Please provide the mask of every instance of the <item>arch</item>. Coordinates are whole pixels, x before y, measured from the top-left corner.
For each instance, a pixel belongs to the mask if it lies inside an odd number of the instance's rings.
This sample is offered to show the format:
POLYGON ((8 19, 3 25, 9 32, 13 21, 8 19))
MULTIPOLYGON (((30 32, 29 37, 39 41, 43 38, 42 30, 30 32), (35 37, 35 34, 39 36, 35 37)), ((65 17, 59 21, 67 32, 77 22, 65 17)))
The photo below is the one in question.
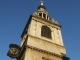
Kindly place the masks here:
POLYGON ((46 26, 42 26, 41 29, 41 36, 43 36, 51 39, 51 29, 50 28, 46 26))
POLYGON ((38 13, 40 14, 38 15, 42 17, 42 13, 38 13))
POLYGON ((49 20, 50 16, 49 17, 48 13, 42 11, 38 11, 38 15, 41 17, 47 19, 45 20, 49 20))

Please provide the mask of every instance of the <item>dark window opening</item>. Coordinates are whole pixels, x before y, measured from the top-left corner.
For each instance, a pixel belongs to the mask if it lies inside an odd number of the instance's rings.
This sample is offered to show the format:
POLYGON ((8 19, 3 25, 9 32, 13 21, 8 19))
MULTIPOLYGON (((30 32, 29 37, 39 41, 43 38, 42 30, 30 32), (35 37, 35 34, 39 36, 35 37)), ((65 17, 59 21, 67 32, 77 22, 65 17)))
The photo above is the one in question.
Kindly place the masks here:
POLYGON ((38 15, 42 17, 42 13, 38 13, 40 14, 38 15))
POLYGON ((48 17, 47 15, 47 19, 48 21, 48 17))
POLYGON ((51 39, 51 29, 50 28, 46 26, 42 26, 41 31, 41 36, 43 36, 51 39))
POLYGON ((46 14, 43 13, 43 17, 46 18, 46 14))

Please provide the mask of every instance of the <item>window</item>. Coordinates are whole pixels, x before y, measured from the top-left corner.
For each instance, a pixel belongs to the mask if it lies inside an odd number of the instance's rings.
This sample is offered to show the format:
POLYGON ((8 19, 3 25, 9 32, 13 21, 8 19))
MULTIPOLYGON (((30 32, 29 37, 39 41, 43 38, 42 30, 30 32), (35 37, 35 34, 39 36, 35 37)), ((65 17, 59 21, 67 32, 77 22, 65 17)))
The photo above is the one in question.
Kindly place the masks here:
POLYGON ((42 17, 42 13, 38 13, 40 14, 38 15, 42 17))
POLYGON ((49 17, 47 15, 47 21, 49 17))
POLYGON ((43 17, 46 18, 46 14, 44 13, 43 12, 43 17))
POLYGON ((41 36, 48 37, 46 38, 51 38, 51 32, 50 28, 46 26, 42 26, 41 31, 41 36))

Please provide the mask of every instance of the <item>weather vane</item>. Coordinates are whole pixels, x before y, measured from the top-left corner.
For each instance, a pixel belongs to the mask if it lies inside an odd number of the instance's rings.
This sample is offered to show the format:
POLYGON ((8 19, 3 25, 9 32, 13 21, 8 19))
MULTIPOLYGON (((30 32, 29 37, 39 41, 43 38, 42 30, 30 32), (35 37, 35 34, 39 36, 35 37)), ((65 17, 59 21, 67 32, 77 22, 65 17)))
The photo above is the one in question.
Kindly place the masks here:
POLYGON ((43 4, 43 0, 40 0, 41 4, 42 6, 43 4))

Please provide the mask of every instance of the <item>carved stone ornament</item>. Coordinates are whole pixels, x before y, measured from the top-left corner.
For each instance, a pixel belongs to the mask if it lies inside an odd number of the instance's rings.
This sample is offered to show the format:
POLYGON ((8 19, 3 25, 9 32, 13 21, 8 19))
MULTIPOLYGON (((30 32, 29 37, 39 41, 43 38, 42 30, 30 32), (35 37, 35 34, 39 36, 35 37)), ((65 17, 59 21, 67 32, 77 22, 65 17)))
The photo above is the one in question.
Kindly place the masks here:
POLYGON ((17 58, 19 56, 21 48, 19 48, 21 47, 15 44, 10 44, 9 47, 10 48, 7 54, 9 57, 13 58, 17 58))

